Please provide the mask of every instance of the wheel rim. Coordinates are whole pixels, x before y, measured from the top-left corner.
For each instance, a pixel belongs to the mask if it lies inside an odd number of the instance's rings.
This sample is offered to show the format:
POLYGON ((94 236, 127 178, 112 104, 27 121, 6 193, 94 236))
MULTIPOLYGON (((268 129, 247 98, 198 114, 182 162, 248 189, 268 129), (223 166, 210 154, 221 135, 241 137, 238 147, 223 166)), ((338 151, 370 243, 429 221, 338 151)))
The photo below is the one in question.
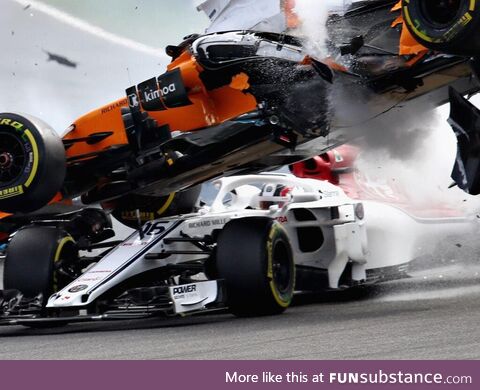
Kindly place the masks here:
POLYGON ((23 175, 27 159, 26 152, 22 143, 17 137, 7 132, 0 132, 0 186, 5 186, 16 180, 23 175))
POLYGON ((433 26, 440 29, 449 27, 453 22, 457 21, 461 11, 462 7, 462 0, 438 0, 434 1, 430 0, 425 0, 420 3, 421 7, 421 11, 425 19, 433 26))
POLYGON ((290 254, 286 243, 282 240, 278 240, 275 244, 273 251, 272 267, 273 275, 273 279, 274 283, 278 290, 282 294, 288 292, 290 288, 291 280, 291 267, 290 254))

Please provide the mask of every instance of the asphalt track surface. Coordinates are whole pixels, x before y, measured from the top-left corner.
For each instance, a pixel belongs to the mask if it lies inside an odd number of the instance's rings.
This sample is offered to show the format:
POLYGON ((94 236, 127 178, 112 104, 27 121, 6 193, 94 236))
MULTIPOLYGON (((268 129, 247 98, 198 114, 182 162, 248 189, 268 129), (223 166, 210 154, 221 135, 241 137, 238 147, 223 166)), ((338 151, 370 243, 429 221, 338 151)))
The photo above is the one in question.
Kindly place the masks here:
POLYGON ((239 319, 227 313, 206 315, 184 318, 76 324, 54 329, 30 329, 18 326, 0 328, 0 359, 476 359, 480 358, 480 267, 473 265, 455 265, 428 271, 416 271, 412 278, 388 283, 362 291, 323 294, 319 296, 300 296, 293 307, 280 316, 257 318, 239 319))

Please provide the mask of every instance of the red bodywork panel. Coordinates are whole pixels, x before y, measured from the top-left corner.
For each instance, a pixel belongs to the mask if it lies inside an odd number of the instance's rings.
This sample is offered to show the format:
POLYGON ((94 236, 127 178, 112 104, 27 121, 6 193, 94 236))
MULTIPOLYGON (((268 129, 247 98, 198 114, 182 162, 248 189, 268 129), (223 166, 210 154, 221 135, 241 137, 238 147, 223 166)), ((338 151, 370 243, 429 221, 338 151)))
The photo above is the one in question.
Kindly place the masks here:
POLYGON ((449 205, 438 202, 430 204, 428 208, 417 206, 402 186, 392 178, 387 179, 382 182, 373 180, 355 167, 355 161, 361 152, 357 147, 350 145, 342 145, 320 156, 317 156, 310 160, 292 165, 291 169, 293 174, 298 177, 325 180, 343 189, 350 198, 362 201, 375 201, 390 204, 417 218, 437 218, 462 217, 465 215, 459 210, 453 209, 449 205))

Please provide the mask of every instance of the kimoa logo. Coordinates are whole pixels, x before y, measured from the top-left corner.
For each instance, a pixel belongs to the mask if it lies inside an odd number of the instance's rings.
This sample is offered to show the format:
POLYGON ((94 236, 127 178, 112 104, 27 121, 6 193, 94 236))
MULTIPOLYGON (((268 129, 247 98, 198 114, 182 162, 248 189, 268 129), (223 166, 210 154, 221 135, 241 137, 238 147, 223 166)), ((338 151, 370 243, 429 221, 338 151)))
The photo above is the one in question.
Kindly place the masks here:
POLYGON ((186 293, 195 292, 196 290, 196 285, 193 284, 193 285, 182 286, 176 287, 173 288, 173 293, 174 295, 178 294, 182 294, 186 293))
POLYGON ((165 86, 160 89, 162 96, 165 96, 176 91, 176 87, 175 83, 172 83, 167 86, 165 86))
POLYGON ((151 102, 152 101, 160 98, 160 96, 164 97, 165 96, 176 91, 176 87, 175 83, 172 83, 167 86, 165 86, 158 90, 147 92, 149 91, 144 92, 145 101, 147 102, 151 102))
POLYGON ((149 91, 151 92, 145 91, 144 94, 146 103, 147 102, 149 102, 153 100, 159 99, 160 95, 160 91, 158 90, 154 91, 149 91))

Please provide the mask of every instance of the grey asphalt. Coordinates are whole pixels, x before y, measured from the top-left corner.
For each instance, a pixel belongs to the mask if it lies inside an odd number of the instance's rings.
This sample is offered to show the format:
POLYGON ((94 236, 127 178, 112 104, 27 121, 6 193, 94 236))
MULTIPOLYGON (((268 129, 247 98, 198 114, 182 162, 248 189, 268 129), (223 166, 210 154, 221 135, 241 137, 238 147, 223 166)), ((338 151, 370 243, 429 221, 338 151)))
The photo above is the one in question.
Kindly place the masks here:
POLYGON ((55 329, 29 329, 18 326, 0 328, 0 359, 476 359, 480 358, 480 280, 479 267, 473 266, 454 265, 430 271, 416 272, 412 278, 350 293, 326 293, 319 296, 301 295, 294 306, 281 316, 240 319, 227 313, 186 318, 77 324, 55 329))

